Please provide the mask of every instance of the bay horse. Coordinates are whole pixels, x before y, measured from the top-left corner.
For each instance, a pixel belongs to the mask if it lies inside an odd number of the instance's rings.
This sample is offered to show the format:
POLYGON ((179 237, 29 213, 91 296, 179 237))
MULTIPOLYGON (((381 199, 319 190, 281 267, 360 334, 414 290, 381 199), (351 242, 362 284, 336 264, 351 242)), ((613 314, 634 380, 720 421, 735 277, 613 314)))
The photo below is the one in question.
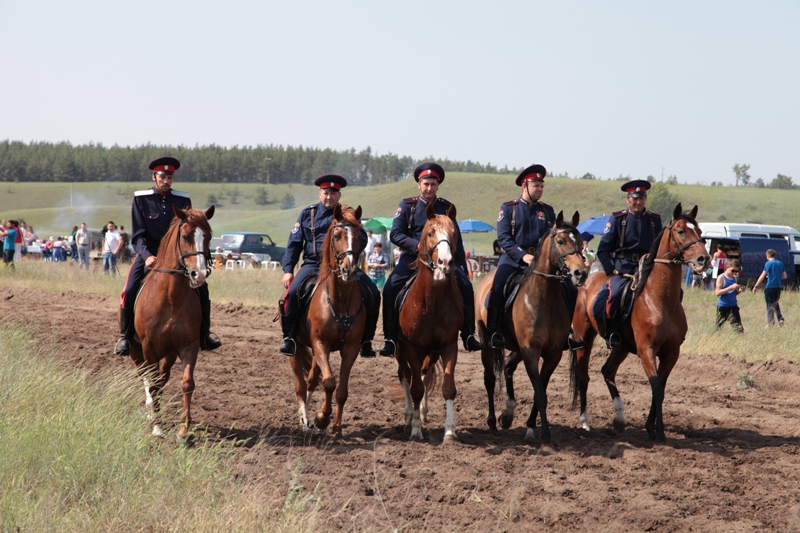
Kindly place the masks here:
POLYGON ((541 440, 548 443, 552 440, 546 413, 548 383, 562 356, 563 349, 570 332, 571 316, 562 289, 565 279, 570 279, 575 286, 581 285, 586 278, 587 270, 582 253, 583 241, 576 227, 580 220, 579 212, 575 212, 570 223, 564 222, 563 211, 557 215, 555 225, 540 240, 534 260, 526 270, 513 303, 505 315, 507 335, 504 343, 511 352, 508 362, 504 364, 504 349, 491 349, 486 326, 488 312, 484 303, 491 288, 495 271, 491 272, 481 281, 475 296, 476 317, 483 344, 481 358, 484 368, 484 384, 487 392, 489 407, 487 422, 492 431, 497 431, 494 398, 496 381, 505 377, 507 388, 506 408, 501 415, 501 426, 506 429, 511 426, 516 405, 513 383, 513 374, 519 362, 523 362, 534 389, 534 402, 528 419, 525 440, 533 439, 537 416, 541 416, 541 440))
MULTIPOLYGON (((682 264, 697 272, 705 270, 710 262, 696 218, 697 205, 688 213, 683 213, 680 202, 675 208, 670 222, 655 239, 649 253, 640 263, 640 279, 634 282, 635 298, 629 322, 623 325, 622 333, 635 347, 652 390, 652 400, 645 426, 650 440, 665 441, 662 407, 667 380, 680 355, 680 349, 688 329, 685 313, 681 301, 682 264)), ((573 328, 585 341, 584 347, 571 353, 571 377, 573 393, 573 408, 580 395, 580 421, 584 429, 590 430, 586 396, 589 379, 589 361, 594 340, 598 332, 604 333, 604 324, 595 320, 592 309, 597 293, 609 279, 602 270, 589 276, 585 289, 579 295, 573 319, 573 328)), ((625 347, 612 350, 601 371, 612 398, 615 411, 613 426, 618 432, 625 428, 624 406, 615 382, 617 370, 630 352, 625 347)))
POLYGON ((157 415, 160 409, 161 393, 170 376, 171 370, 178 357, 184 363, 181 383, 182 399, 182 424, 177 434, 180 441, 186 438, 191 422, 191 400, 195 384, 193 376, 200 344, 201 306, 195 290, 205 282, 208 275, 209 243, 212 233, 208 220, 212 218, 215 209, 213 205, 206 210, 173 208, 175 216, 166 235, 161 240, 155 262, 144 280, 135 304, 134 337, 131 343, 131 357, 143 375, 149 419, 153 424, 152 434, 159 437, 163 434, 157 415))
POLYGON ((350 373, 359 352, 362 335, 365 327, 367 308, 364 304, 357 279, 358 259, 361 252, 361 207, 354 208, 338 203, 334 209, 333 220, 324 240, 319 271, 313 294, 305 311, 305 320, 301 320, 297 338, 297 347, 295 355, 290 357, 290 363, 296 380, 295 391, 299 404, 299 413, 303 431, 309 431, 313 427, 309 424, 308 405, 312 394, 321 380, 325 393, 325 400, 314 421, 314 426, 320 429, 326 429, 330 423, 333 393, 336 392, 336 412, 331 430, 334 435, 341 435, 343 410, 347 399, 350 373), (341 357, 338 388, 330 366, 330 353, 338 350, 341 357))
POLYGON ((452 204, 445 215, 436 215, 433 203, 429 203, 426 209, 427 221, 421 233, 416 263, 417 274, 408 291, 402 308, 399 313, 398 346, 396 357, 398 365, 398 378, 404 390, 405 402, 404 415, 406 429, 411 428, 411 439, 423 440, 422 423, 427 422, 428 404, 428 394, 436 382, 436 363, 441 359, 443 368, 442 393, 445 401, 446 411, 444 441, 458 440, 454 417, 454 401, 456 393, 454 374, 458 350, 458 333, 463 320, 463 301, 456 283, 454 255, 459 237, 455 220, 457 210, 452 204))

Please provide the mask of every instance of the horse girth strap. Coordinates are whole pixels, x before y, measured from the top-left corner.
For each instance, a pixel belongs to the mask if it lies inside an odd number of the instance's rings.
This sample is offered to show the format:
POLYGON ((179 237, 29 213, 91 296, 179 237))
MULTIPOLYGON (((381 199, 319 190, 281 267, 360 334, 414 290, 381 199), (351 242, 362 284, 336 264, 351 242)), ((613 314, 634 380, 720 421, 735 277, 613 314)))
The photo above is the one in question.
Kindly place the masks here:
MULTIPOLYGON (((328 278, 325 279, 326 300, 330 310, 342 330, 342 335, 341 342, 344 343, 347 334, 364 307, 360 291, 358 290, 360 303, 358 311, 353 315, 349 315, 350 304, 352 296, 352 290, 348 298, 345 314, 340 314, 334 307, 330 297, 330 293, 328 285, 328 278)), ((341 288, 339 288, 340 294, 341 296, 341 288)))

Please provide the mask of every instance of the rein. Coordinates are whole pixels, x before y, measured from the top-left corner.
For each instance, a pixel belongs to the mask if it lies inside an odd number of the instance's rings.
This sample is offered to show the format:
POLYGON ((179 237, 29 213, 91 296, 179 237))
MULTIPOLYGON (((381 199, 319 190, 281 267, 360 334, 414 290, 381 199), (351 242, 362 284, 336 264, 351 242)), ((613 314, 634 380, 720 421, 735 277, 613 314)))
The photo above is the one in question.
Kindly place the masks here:
POLYGON ((204 255, 204 252, 198 251, 182 253, 180 247, 180 236, 181 238, 180 228, 186 221, 186 219, 182 219, 178 224, 178 229, 176 232, 176 237, 175 246, 179 260, 179 265, 174 269, 162 269, 164 268, 152 269, 156 272, 183 275, 190 279, 190 273, 185 263, 184 258, 196 255, 204 255))
POLYGON ((550 250, 552 255, 556 257, 556 270, 557 274, 550 274, 541 272, 535 269, 532 272, 547 279, 557 280, 562 283, 570 276, 569 268, 565 263, 564 258, 570 255, 577 254, 582 256, 582 253, 576 248, 568 252, 561 254, 558 253, 555 247, 555 236, 560 233, 568 233, 573 234, 577 233, 577 230, 568 228, 558 230, 554 227, 550 233, 550 250))
POLYGON ((706 241, 702 236, 680 247, 678 245, 673 233, 673 228, 679 219, 673 220, 668 227, 669 234, 668 239, 669 241, 675 249, 675 251, 671 251, 665 252, 665 258, 655 258, 654 262, 665 264, 677 264, 686 265, 687 263, 683 256, 684 251, 696 243, 706 241), (676 256, 672 259, 667 259, 666 257, 672 253, 676 256))
MULTIPOLYGON (((345 314, 339 313, 334 307, 330 297, 330 293, 328 285, 328 278, 325 278, 326 301, 336 321, 340 326, 342 330, 342 335, 341 342, 345 343, 345 338, 351 327, 363 309, 364 307, 359 288, 359 298, 361 302, 358 310, 354 315, 350 315, 349 311, 353 292, 352 289, 348 297, 345 314)), ((339 294, 344 300, 341 288, 338 284, 336 286, 339 290, 339 294)))

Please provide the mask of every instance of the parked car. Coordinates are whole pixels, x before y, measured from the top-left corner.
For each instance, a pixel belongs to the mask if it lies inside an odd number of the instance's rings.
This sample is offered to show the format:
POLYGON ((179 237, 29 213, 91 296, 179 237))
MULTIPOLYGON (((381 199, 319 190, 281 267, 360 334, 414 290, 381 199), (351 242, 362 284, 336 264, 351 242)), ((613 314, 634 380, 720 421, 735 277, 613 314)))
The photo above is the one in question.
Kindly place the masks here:
POLYGON ((231 253, 236 259, 242 254, 255 254, 259 256, 264 256, 269 255, 272 261, 282 262, 286 249, 285 247, 279 246, 274 242, 268 234, 251 232, 240 232, 236 233, 226 233, 222 235, 222 246, 224 253, 231 253))

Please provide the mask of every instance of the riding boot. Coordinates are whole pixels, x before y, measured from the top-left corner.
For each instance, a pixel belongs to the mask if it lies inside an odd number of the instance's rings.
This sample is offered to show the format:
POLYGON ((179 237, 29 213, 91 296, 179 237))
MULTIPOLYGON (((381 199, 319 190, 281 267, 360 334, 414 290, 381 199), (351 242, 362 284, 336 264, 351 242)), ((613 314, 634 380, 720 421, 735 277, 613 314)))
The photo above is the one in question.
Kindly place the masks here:
POLYGON ((361 352, 360 350, 361 357, 368 358, 373 358, 377 355, 372 346, 372 340, 374 336, 377 324, 378 316, 378 309, 373 309, 367 314, 365 327, 362 338, 361 345, 361 352))
POLYGON ((487 335, 489 339, 490 346, 495 349, 504 349, 504 339, 499 330, 500 321, 503 315, 504 311, 502 308, 495 308, 489 307, 487 319, 487 335))
POLYGON ((482 349, 482 344, 477 336, 475 332, 475 320, 474 305, 466 305, 464 308, 464 315, 461 333, 464 349, 469 352, 478 351, 482 349))
POLYGON ((123 307, 120 307, 120 337, 115 346, 113 354, 122 356, 130 354, 130 342, 134 327, 134 308, 127 309, 123 307))
POLYGON ((218 348, 222 345, 221 341, 210 336, 210 322, 211 302, 201 297, 201 313, 200 346, 201 350, 213 350, 218 348))
POLYGON ((621 334, 619 330, 619 321, 616 317, 612 318, 606 316, 604 317, 606 332, 608 336, 606 342, 608 349, 616 349, 622 347, 622 341, 621 334))
POLYGON ((283 333, 283 342, 279 348, 279 352, 287 356, 291 356, 295 355, 296 348, 296 344, 294 339, 298 317, 295 315, 282 314, 281 322, 283 333))
POLYGON ((384 342, 384 346, 379 352, 381 356, 390 357, 394 357, 396 350, 396 345, 395 341, 396 333, 396 313, 393 305, 384 305, 383 312, 384 342))

